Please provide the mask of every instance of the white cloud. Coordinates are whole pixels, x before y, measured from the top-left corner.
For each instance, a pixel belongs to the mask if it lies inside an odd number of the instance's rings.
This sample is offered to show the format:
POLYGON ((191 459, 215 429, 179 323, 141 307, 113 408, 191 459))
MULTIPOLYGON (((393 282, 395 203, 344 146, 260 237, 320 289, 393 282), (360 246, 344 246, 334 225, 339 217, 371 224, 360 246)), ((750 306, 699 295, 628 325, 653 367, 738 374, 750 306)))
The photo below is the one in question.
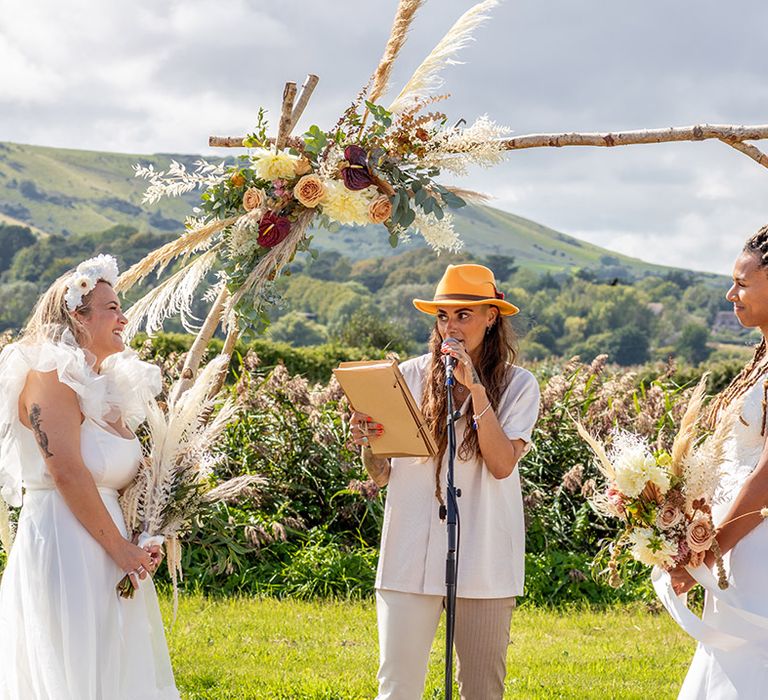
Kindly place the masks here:
MULTIPOLYGON (((0 97, 4 139, 45 145, 120 151, 211 153, 206 145, 209 134, 234 135, 250 130, 262 105, 276 122, 284 80, 302 81, 307 72, 317 72, 322 79, 299 128, 315 123, 330 127, 369 77, 382 52, 397 1, 362 4, 359 0, 308 3, 304 0, 137 0, 132 3, 84 0, 0 0, 0 65, 4 66, 0 97)), ((461 57, 466 63, 445 70, 446 86, 453 96, 441 106, 451 119, 471 119, 483 113, 521 133, 659 127, 700 122, 765 123, 768 91, 764 78, 768 68, 762 33, 768 17, 768 6, 758 0, 738 0, 738 13, 749 22, 723 22, 718 0, 648 0, 638 12, 617 12, 615 0, 587 0, 583 4, 552 0, 517 0, 501 4, 461 57)), ((743 239, 766 221, 768 171, 719 142, 603 149, 544 149, 511 153, 507 164, 491 171, 476 170, 460 184, 495 195, 493 204, 551 227, 654 262, 727 272, 743 239)), ((422 9, 392 75, 394 93, 472 0, 429 0, 422 9)))

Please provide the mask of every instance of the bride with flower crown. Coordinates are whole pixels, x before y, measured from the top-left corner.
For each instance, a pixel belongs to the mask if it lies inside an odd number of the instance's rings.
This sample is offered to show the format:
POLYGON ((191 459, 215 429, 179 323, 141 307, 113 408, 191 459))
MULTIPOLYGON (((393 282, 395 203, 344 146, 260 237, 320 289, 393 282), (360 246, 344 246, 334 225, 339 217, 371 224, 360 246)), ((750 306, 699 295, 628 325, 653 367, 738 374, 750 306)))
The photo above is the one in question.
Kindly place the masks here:
POLYGON ((119 272, 113 257, 99 254, 56 281, 40 299, 20 340, 6 347, 0 355, 0 495, 10 506, 21 507, 17 531, 0 584, 0 700, 178 700, 152 577, 162 557, 159 547, 141 548, 129 541, 117 494, 135 478, 142 450, 134 431, 144 418, 146 405, 161 390, 159 368, 139 360, 133 352, 125 349, 121 333, 126 321, 113 288, 119 272), (115 586, 127 573, 136 590, 133 599, 119 598, 115 586))

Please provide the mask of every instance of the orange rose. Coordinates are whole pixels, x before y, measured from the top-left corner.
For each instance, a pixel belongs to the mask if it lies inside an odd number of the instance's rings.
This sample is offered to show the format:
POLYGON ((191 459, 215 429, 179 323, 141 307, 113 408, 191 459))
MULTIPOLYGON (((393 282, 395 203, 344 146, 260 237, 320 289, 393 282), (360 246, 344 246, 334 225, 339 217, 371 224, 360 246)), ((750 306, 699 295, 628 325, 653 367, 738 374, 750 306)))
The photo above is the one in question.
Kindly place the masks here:
POLYGON ((230 182, 233 186, 237 187, 241 187, 245 184, 245 180, 244 176, 240 173, 234 173, 230 178, 230 182))
POLYGON ((242 205, 246 211, 251 211, 262 206, 264 200, 264 196, 261 190, 251 187, 244 193, 242 205))
POLYGON ((375 224, 380 224, 385 222, 391 217, 392 211, 392 206, 389 197, 382 195, 370 203, 368 212, 371 222, 375 224))
POLYGON ((692 552, 704 552, 710 548, 715 536, 715 532, 710 519, 706 516, 698 516, 690 522, 686 535, 686 540, 688 545, 692 552))
POLYGON ((320 204, 325 194, 325 187, 322 181, 317 175, 310 174, 302 176, 294 188, 294 196, 302 205, 308 208, 313 208, 320 204))
POLYGON ((312 166, 309 160, 305 156, 301 156, 296 162, 295 167, 295 174, 298 176, 306 175, 312 171, 312 166))

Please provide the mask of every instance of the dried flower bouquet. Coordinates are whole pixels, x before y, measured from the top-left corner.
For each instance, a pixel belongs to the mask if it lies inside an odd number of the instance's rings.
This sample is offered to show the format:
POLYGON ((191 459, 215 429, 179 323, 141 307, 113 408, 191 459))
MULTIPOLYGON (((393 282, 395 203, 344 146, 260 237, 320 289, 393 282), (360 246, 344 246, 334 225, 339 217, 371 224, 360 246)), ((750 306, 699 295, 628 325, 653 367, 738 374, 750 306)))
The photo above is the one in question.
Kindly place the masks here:
MULTIPOLYGON (((138 540, 139 546, 166 543, 167 565, 174 589, 174 611, 176 603, 177 584, 183 574, 181 563, 181 537, 195 518, 201 514, 207 505, 230 498, 243 489, 263 480, 259 477, 251 475, 238 476, 213 488, 211 477, 213 468, 219 459, 211 450, 217 439, 236 415, 237 407, 232 399, 227 399, 218 409, 214 417, 209 419, 216 406, 215 399, 210 397, 211 390, 216 384, 220 373, 226 369, 229 358, 220 354, 205 366, 190 389, 168 403, 167 409, 154 402, 149 405, 147 421, 150 447, 137 476, 121 497, 121 505, 128 529, 138 540)), ((126 575, 116 587, 122 597, 133 597, 134 588, 130 577, 126 575)))
POLYGON ((720 420, 714 432, 703 439, 699 433, 699 421, 704 399, 706 374, 692 393, 670 452, 653 449, 647 439, 625 431, 614 431, 609 450, 577 423, 579 433, 596 454, 599 469, 605 478, 605 484, 594 493, 590 500, 597 511, 622 523, 623 529, 611 544, 611 556, 608 566, 609 584, 620 587, 619 562, 622 554, 627 548, 633 558, 645 564, 668 570, 681 565, 695 567, 702 563, 709 550, 715 556, 720 588, 728 586, 711 513, 711 507, 720 476, 718 466, 723 462, 725 441, 731 426, 730 417, 720 420))

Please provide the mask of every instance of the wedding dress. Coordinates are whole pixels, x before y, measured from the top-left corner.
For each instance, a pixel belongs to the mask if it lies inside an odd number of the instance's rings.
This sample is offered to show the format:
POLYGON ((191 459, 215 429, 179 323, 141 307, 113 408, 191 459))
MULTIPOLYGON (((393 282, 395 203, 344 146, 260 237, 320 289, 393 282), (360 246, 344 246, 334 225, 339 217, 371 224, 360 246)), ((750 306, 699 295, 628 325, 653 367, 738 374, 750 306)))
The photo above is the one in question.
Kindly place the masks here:
POLYGON ((83 419, 80 438, 83 461, 93 476, 104 504, 123 536, 127 536, 117 492, 129 484, 136 474, 142 452, 137 438, 122 438, 108 426, 120 417, 133 430, 143 418, 145 401, 160 390, 159 368, 140 361, 130 350, 105 360, 100 375, 93 372, 82 349, 70 337, 68 341, 29 347, 16 344, 6 347, 0 357, 0 483, 3 497, 12 505, 22 505, 16 537, 0 585, 0 700, 178 700, 155 590, 150 577, 142 581, 132 600, 119 598, 114 587, 124 574, 74 516, 55 487, 33 435, 18 419, 18 398, 29 370, 57 371, 60 381, 77 392, 83 419))
MULTIPOLYGON (((669 585, 669 576, 654 571, 654 585, 666 607, 681 626, 699 641, 695 654, 677 700, 762 700, 768 696, 768 521, 764 520, 736 544, 723 558, 729 584, 726 590, 720 590, 713 575, 704 565, 690 572, 706 588, 705 610, 700 620, 684 606, 684 598, 675 596, 669 585)), ((716 525, 720 525, 747 478, 756 467, 762 452, 765 438, 761 433, 763 418, 764 376, 744 397, 739 417, 735 421, 726 445, 726 459, 722 467, 722 476, 713 504, 713 519, 716 525)))

